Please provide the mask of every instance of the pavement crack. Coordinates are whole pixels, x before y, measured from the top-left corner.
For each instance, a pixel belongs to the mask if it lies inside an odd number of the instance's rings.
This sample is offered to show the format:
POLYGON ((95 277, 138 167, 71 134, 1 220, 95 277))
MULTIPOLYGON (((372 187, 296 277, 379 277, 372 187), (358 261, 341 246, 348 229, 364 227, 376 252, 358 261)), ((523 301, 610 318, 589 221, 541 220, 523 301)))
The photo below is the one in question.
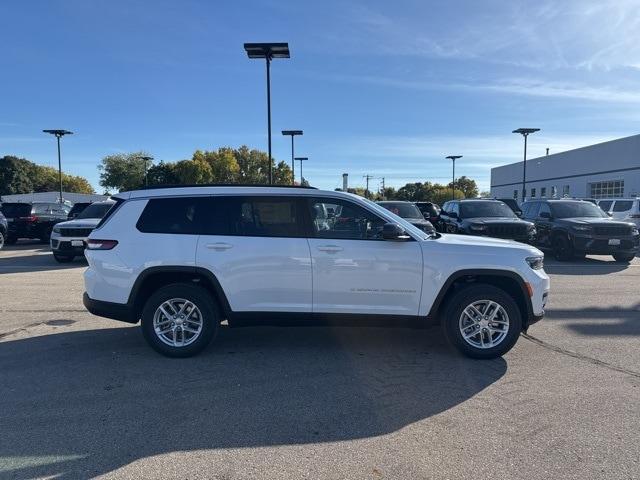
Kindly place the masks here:
POLYGON ((528 340, 542 347, 555 352, 574 358, 614 371, 632 376, 640 379, 640 372, 629 370, 607 362, 591 357, 560 347, 548 343, 540 339, 529 334, 522 333, 521 335, 528 340))

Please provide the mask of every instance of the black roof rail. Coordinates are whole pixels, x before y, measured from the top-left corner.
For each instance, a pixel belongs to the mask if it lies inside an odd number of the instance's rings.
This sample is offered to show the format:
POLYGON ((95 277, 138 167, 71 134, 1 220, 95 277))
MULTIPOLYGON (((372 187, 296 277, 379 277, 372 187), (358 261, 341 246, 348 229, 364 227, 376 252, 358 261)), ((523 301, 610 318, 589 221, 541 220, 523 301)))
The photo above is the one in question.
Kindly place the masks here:
POLYGON ((210 183, 206 184, 175 184, 165 185, 145 186, 136 190, 149 190, 171 188, 205 187, 256 187, 279 188, 291 188, 312 189, 317 190, 317 187, 292 185, 284 185, 276 184, 272 185, 266 184, 260 184, 216 183, 210 183))

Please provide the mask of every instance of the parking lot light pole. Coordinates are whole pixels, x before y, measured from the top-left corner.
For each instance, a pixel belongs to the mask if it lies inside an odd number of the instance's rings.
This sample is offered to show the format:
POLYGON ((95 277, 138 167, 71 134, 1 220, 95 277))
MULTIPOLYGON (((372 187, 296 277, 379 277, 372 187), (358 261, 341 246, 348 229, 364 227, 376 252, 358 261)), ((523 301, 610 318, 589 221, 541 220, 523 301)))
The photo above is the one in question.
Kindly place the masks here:
POLYGON ((519 128, 511 132, 521 134, 524 138, 524 146, 523 169, 522 192, 522 196, 521 198, 523 203, 525 201, 526 189, 526 169, 527 147, 527 141, 528 135, 536 132, 540 130, 539 128, 519 128))
POLYGON ((245 43, 244 48, 247 54, 250 59, 263 58, 266 60, 267 92, 268 148, 269 166, 268 170, 269 184, 273 184, 273 177, 271 139, 271 109, 270 86, 270 63, 273 58, 290 58, 288 43, 245 43))
POLYGON ((283 130, 282 133, 284 135, 291 135, 291 153, 292 165, 291 163, 292 169, 292 185, 295 184, 295 167, 294 144, 294 137, 297 135, 303 135, 303 130, 283 130))
POLYGON ((65 135, 73 134, 73 132, 67 130, 59 129, 46 129, 42 132, 51 134, 55 136, 57 140, 58 165, 59 169, 59 201, 61 205, 63 202, 62 173, 61 168, 61 159, 60 138, 65 135))
POLYGON ((452 200, 455 200, 455 161, 460 158, 462 158, 462 155, 451 155, 446 157, 446 159, 448 159, 452 160, 453 171, 452 174, 452 200))
POLYGON ((153 161, 155 157, 149 156, 140 156, 136 158, 143 160, 144 162, 144 172, 145 186, 148 186, 148 162, 153 161))
POLYGON ((301 186, 304 180, 302 172, 302 162, 308 160, 308 157, 295 157, 294 160, 300 161, 300 170, 301 186))

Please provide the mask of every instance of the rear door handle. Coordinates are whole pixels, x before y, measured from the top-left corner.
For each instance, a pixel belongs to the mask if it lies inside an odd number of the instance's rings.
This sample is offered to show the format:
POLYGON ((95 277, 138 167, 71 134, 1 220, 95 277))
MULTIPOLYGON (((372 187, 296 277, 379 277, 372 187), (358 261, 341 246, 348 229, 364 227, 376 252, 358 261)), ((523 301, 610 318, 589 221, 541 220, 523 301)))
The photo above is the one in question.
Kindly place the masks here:
POLYGON ((329 253, 333 253, 338 252, 343 250, 343 248, 339 246, 335 245, 326 245, 324 246, 319 246, 318 245, 317 250, 329 253))
POLYGON ((206 244, 206 248, 214 250, 219 251, 227 250, 233 247, 233 245, 226 243, 222 242, 218 242, 216 243, 210 243, 206 244))

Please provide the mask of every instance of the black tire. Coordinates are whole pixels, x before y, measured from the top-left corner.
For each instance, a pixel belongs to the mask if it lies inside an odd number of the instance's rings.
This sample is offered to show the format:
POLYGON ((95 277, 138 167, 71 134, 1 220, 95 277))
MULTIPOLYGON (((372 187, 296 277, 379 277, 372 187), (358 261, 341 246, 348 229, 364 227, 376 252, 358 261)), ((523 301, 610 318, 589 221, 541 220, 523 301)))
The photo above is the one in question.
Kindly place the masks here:
POLYGON ((499 357, 508 352, 516 343, 522 329, 522 317, 518 306, 513 298, 502 289, 486 284, 474 284, 463 288, 450 297, 443 312, 442 325, 445 336, 451 345, 466 356, 477 359, 491 359, 499 357), (463 312, 468 306, 480 300, 490 300, 497 303, 505 309, 509 319, 509 325, 506 336, 495 346, 488 348, 481 348, 473 346, 464 339, 459 327, 459 322, 463 312))
POLYGON ((4 247, 5 241, 5 234, 2 232, 0 232, 0 250, 4 247))
POLYGON ((5 244, 8 245, 13 245, 17 243, 18 238, 14 236, 7 236, 5 239, 5 244))
POLYGON ((629 263, 635 258, 635 254, 631 253, 615 253, 617 254, 613 254, 613 257, 616 262, 623 263, 629 263))
POLYGON ((71 255, 62 255, 54 253, 53 255, 55 260, 60 263, 69 263, 73 261, 75 256, 71 255))
POLYGON ((553 237, 552 244, 552 248, 554 256, 558 261, 567 261, 573 259, 574 253, 573 246, 567 236, 563 234, 558 234, 553 237))
POLYGON ((162 354, 169 357, 188 357, 198 354, 211 342, 217 333, 221 319, 218 307, 209 292, 200 286, 184 283, 175 283, 160 288, 149 297, 144 306, 142 313, 142 322, 141 327, 144 338, 153 349, 162 354), (196 340, 185 346, 172 346, 163 342, 155 332, 154 323, 154 315, 156 311, 163 302, 175 298, 189 300, 199 309, 202 317, 202 329, 196 340))

